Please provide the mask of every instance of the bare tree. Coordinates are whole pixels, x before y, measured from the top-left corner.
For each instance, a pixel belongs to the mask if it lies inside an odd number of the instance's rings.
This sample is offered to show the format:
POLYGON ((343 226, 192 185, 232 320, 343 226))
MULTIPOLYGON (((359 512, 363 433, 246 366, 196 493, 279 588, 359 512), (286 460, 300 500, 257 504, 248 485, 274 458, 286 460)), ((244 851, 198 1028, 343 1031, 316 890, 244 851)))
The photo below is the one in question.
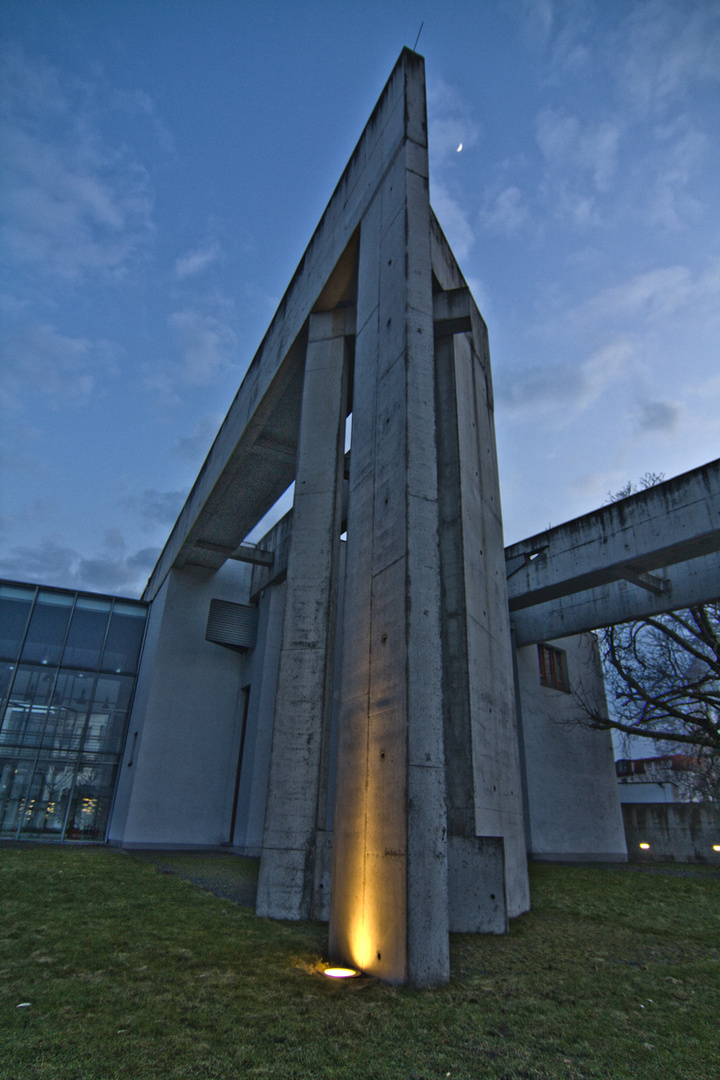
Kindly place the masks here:
POLYGON ((683 748, 694 756, 695 789, 702 798, 717 799, 720 776, 720 603, 715 602, 600 630, 599 635, 610 714, 602 717, 596 710, 589 718, 593 727, 620 731, 626 735, 653 739, 659 744, 661 753, 683 748))
MULTIPOLYGON (((720 600, 690 608, 598 630, 609 710, 606 716, 590 705, 580 689, 579 697, 587 722, 597 729, 613 729, 631 737, 649 738, 657 743, 661 755, 682 750, 694 763, 693 787, 697 797, 715 800, 720 799, 720 600)), ((614 502, 661 482, 663 474, 646 473, 637 486, 630 482, 607 499, 614 502)))

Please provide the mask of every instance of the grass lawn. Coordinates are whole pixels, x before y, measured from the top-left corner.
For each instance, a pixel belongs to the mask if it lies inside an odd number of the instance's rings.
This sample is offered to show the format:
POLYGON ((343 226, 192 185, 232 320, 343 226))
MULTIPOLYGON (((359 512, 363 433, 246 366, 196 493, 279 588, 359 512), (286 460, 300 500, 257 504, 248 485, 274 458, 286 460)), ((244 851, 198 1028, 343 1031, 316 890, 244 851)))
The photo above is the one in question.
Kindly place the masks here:
POLYGON ((0 1076, 5 1080, 140 1080, 144 1078, 331 1077, 386 1080, 432 1078, 666 1078, 670 1080, 715 1080, 720 1076, 720 879, 717 871, 684 873, 539 865, 531 866, 533 911, 514 921, 507 937, 452 936, 452 981, 444 988, 421 991, 390 987, 364 977, 341 985, 312 971, 325 952, 325 925, 278 923, 261 919, 227 896, 246 897, 253 870, 246 861, 218 855, 195 875, 220 896, 142 858, 103 848, 38 847, 0 849, 0 1076))

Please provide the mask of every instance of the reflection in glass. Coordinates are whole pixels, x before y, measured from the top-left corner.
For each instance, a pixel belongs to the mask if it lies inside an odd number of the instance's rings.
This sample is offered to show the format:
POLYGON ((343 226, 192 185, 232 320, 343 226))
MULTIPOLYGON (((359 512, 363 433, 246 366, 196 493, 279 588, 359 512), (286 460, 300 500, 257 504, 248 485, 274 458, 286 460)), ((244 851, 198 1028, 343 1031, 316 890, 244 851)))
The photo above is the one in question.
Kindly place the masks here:
POLYGON ((66 762, 59 763, 39 762, 35 769, 30 786, 19 801, 18 808, 20 835, 61 834, 67 806, 74 779, 74 767, 66 762))
POLYGON ((5 584, 0 585, 0 650, 9 654, 0 661, 0 836, 9 838, 104 840, 122 751, 147 613, 145 604, 5 584), (16 658, 22 648, 21 663, 16 658))
POLYGON ((1 757, 0 762, 0 836, 13 838, 17 830, 29 783, 34 771, 34 760, 22 761, 17 759, 1 757))
POLYGON ((49 592, 40 592, 31 617, 21 657, 23 661, 57 665, 60 661, 62 650, 73 605, 73 597, 49 592))
POLYGON ((14 675, 16 666, 17 665, 5 662, 0 662, 0 717, 5 706, 14 675))
POLYGON ((8 585, 0 585, 0 658, 11 660, 16 660, 19 655, 35 593, 35 589, 8 585))
POLYGON ((66 839, 98 840, 104 837, 114 789, 116 769, 116 765, 98 765, 91 761, 81 761, 72 797, 66 830, 66 839))
POLYGON ((101 667, 103 671, 109 671, 126 674, 132 674, 136 672, 146 621, 146 609, 142 606, 116 602, 111 619, 101 667))
POLYGON ((38 746, 46 723, 49 705, 55 678, 55 671, 38 666, 20 665, 17 671, 9 701, 0 725, 0 746, 38 746))
POLYGON ((84 752, 120 754, 124 741, 128 710, 134 682, 133 677, 121 676, 99 676, 92 707, 84 737, 84 752))
POLYGON ((94 670, 98 668, 111 605, 109 601, 79 597, 76 603, 62 658, 62 667, 73 667, 94 670))

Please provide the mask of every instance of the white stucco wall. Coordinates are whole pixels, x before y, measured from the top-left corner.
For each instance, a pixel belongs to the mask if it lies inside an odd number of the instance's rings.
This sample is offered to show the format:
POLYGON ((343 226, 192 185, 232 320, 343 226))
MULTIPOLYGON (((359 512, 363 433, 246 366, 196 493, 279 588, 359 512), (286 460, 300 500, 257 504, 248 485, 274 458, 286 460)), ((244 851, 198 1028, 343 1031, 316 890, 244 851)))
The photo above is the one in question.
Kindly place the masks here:
POLYGON ((142 664, 109 838, 110 842, 125 846, 198 847, 219 845, 229 838, 243 707, 242 688, 246 683, 244 655, 205 641, 205 630, 210 602, 214 597, 239 603, 246 602, 251 567, 229 561, 218 573, 191 567, 171 571, 152 607, 147 643, 142 664))
POLYGON ((571 693, 541 686, 537 645, 532 645, 516 650, 526 779, 526 809, 529 852, 535 858, 570 860, 626 860, 627 851, 616 779, 612 741, 609 733, 596 731, 575 722, 584 716, 577 692, 596 701, 604 707, 604 690, 595 635, 583 634, 546 643, 565 651, 571 693))

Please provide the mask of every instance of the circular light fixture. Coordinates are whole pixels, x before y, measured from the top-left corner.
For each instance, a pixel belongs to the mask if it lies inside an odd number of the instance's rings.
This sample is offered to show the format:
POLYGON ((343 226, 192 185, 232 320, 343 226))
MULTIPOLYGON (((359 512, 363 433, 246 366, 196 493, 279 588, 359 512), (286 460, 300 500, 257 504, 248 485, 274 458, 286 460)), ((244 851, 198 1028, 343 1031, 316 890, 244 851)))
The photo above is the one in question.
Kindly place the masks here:
POLYGON ((640 849, 644 850, 648 850, 651 846, 647 843, 640 843, 639 845, 640 849))
POLYGON ((713 847, 713 851, 718 852, 720 852, 720 844, 714 844, 713 847))
POLYGON ((339 979, 353 978, 359 976, 360 972, 352 968, 335 966, 337 967, 329 967, 323 971, 325 975, 332 978, 339 979))

